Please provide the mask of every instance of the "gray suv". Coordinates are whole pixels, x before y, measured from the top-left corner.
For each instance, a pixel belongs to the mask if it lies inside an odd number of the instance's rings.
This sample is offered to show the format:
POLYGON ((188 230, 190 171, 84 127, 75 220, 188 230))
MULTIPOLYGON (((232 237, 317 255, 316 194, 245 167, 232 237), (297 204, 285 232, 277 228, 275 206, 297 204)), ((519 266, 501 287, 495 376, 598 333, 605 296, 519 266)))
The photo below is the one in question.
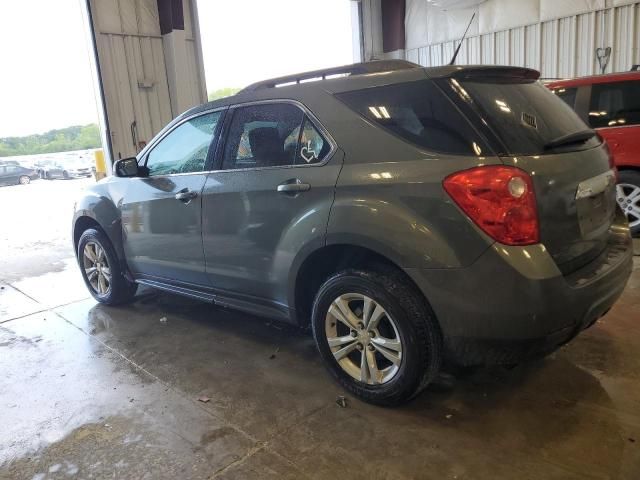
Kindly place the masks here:
POLYGON ((538 72, 524 68, 483 66, 423 68, 404 61, 384 61, 314 72, 257 83, 230 97, 193 108, 172 121, 136 158, 118 160, 113 175, 96 184, 76 203, 72 235, 80 269, 88 288, 97 301, 110 305, 131 301, 138 283, 310 328, 330 373, 350 392, 371 403, 394 405, 412 398, 434 379, 445 359, 465 365, 510 364, 555 350, 606 313, 622 293, 633 266, 629 227, 615 200, 615 171, 606 145, 563 103, 538 82, 538 72))

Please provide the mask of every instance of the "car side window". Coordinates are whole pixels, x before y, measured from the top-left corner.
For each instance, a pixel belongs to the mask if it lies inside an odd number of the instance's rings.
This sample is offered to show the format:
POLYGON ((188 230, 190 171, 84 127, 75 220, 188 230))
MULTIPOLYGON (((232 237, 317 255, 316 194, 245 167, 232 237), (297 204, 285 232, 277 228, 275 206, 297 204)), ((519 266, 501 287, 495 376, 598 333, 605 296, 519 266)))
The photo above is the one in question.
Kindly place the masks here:
POLYGON ((323 137, 311 121, 306 117, 300 140, 300 143, 295 163, 298 164, 310 164, 320 162, 324 159, 329 152, 331 147, 327 140, 323 137))
POLYGON ((255 168, 314 163, 319 161, 328 150, 328 144, 311 123, 307 126, 308 121, 301 109, 293 105, 284 103, 265 104, 240 107, 235 110, 228 134, 223 159, 223 169, 255 168), (304 152, 308 161, 303 160, 301 136, 308 144, 304 152))
POLYGON ((199 172, 204 170, 210 146, 212 145, 218 122, 222 112, 213 112, 193 118, 177 127, 158 143, 147 156, 146 166, 149 170, 149 176, 154 176, 172 174, 199 172))
POLYGON ((640 124, 640 82, 636 81, 620 82, 597 84, 592 85, 590 106, 589 111, 589 122, 591 126, 595 128, 608 127, 616 127, 640 124))
POLYGON ((462 155, 478 155, 489 150, 468 122, 457 110, 446 96, 429 79, 411 82, 374 87, 337 94, 337 97, 358 113, 404 140, 426 149, 447 154, 462 155))

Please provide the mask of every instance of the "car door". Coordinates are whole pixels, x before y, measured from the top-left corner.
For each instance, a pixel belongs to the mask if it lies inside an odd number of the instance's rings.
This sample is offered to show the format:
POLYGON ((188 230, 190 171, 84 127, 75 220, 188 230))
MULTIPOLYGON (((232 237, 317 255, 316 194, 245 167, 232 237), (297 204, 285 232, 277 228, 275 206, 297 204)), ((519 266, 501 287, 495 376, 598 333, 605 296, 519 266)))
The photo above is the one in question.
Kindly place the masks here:
POLYGON ((260 304, 272 314, 286 312, 288 275, 296 255, 304 249, 323 243, 336 182, 342 163, 343 155, 320 124, 301 105, 279 101, 239 106, 229 110, 224 147, 220 148, 219 170, 209 173, 203 192, 203 242, 208 276, 219 302, 247 308, 248 303, 260 304))
POLYGON ((219 110, 200 114, 182 121, 164 135, 139 159, 139 164, 147 167, 149 176, 123 179, 126 184, 121 203, 121 211, 124 237, 123 242, 127 263, 135 276, 168 283, 206 284, 202 238, 201 210, 202 200, 200 195, 206 178, 206 173, 215 145, 223 111, 219 110))
POLYGON ((18 184, 21 173, 20 172, 20 167, 13 165, 5 165, 5 175, 4 179, 5 183, 11 185, 18 184))
POLYGON ((49 178, 62 178, 63 176, 63 167, 57 163, 51 165, 48 171, 48 174, 49 178))
POLYGON ((9 183, 8 178, 9 180, 9 176, 7 172, 7 166, 1 165, 0 166, 0 185, 6 185, 9 183))

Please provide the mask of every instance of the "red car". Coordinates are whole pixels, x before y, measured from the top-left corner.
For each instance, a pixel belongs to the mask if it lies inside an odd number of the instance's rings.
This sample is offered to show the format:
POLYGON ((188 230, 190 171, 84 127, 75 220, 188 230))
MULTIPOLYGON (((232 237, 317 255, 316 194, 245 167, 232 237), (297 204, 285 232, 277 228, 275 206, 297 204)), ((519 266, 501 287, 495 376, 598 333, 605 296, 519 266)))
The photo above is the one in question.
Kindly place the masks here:
POLYGON ((640 235, 640 71, 635 70, 630 72, 583 77, 549 82, 547 86, 577 112, 579 116, 605 139, 613 154, 615 163, 619 171, 619 181, 617 191, 618 202, 626 214, 633 234, 640 235))

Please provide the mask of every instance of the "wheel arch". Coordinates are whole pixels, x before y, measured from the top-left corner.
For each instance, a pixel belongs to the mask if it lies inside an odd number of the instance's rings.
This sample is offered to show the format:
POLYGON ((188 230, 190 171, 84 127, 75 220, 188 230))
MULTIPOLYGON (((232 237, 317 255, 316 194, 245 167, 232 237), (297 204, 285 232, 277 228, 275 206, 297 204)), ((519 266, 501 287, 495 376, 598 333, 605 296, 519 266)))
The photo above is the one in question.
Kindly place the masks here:
POLYGON ((316 294, 320 286, 333 274, 347 268, 378 269, 376 270, 392 269, 400 273, 407 282, 412 285, 428 304, 428 300, 412 278, 401 268, 398 261, 390 258, 374 247, 369 245, 365 246, 357 243, 349 243, 345 242, 325 245, 308 253, 304 259, 298 262, 291 275, 289 299, 289 304, 296 323, 301 326, 306 327, 310 325, 311 308, 316 294))
POLYGON ((72 234, 74 250, 76 253, 77 251, 80 238, 85 231, 91 228, 95 228, 104 231, 104 228, 92 217, 87 215, 83 215, 76 218, 74 222, 73 231, 73 236, 72 234))
POLYGON ((122 229, 121 216, 119 210, 109 198, 97 192, 87 192, 76 204, 75 211, 72 223, 72 236, 74 252, 77 252, 78 242, 83 232, 90 228, 98 228, 106 234, 113 246, 120 261, 124 264, 123 232, 122 229))

